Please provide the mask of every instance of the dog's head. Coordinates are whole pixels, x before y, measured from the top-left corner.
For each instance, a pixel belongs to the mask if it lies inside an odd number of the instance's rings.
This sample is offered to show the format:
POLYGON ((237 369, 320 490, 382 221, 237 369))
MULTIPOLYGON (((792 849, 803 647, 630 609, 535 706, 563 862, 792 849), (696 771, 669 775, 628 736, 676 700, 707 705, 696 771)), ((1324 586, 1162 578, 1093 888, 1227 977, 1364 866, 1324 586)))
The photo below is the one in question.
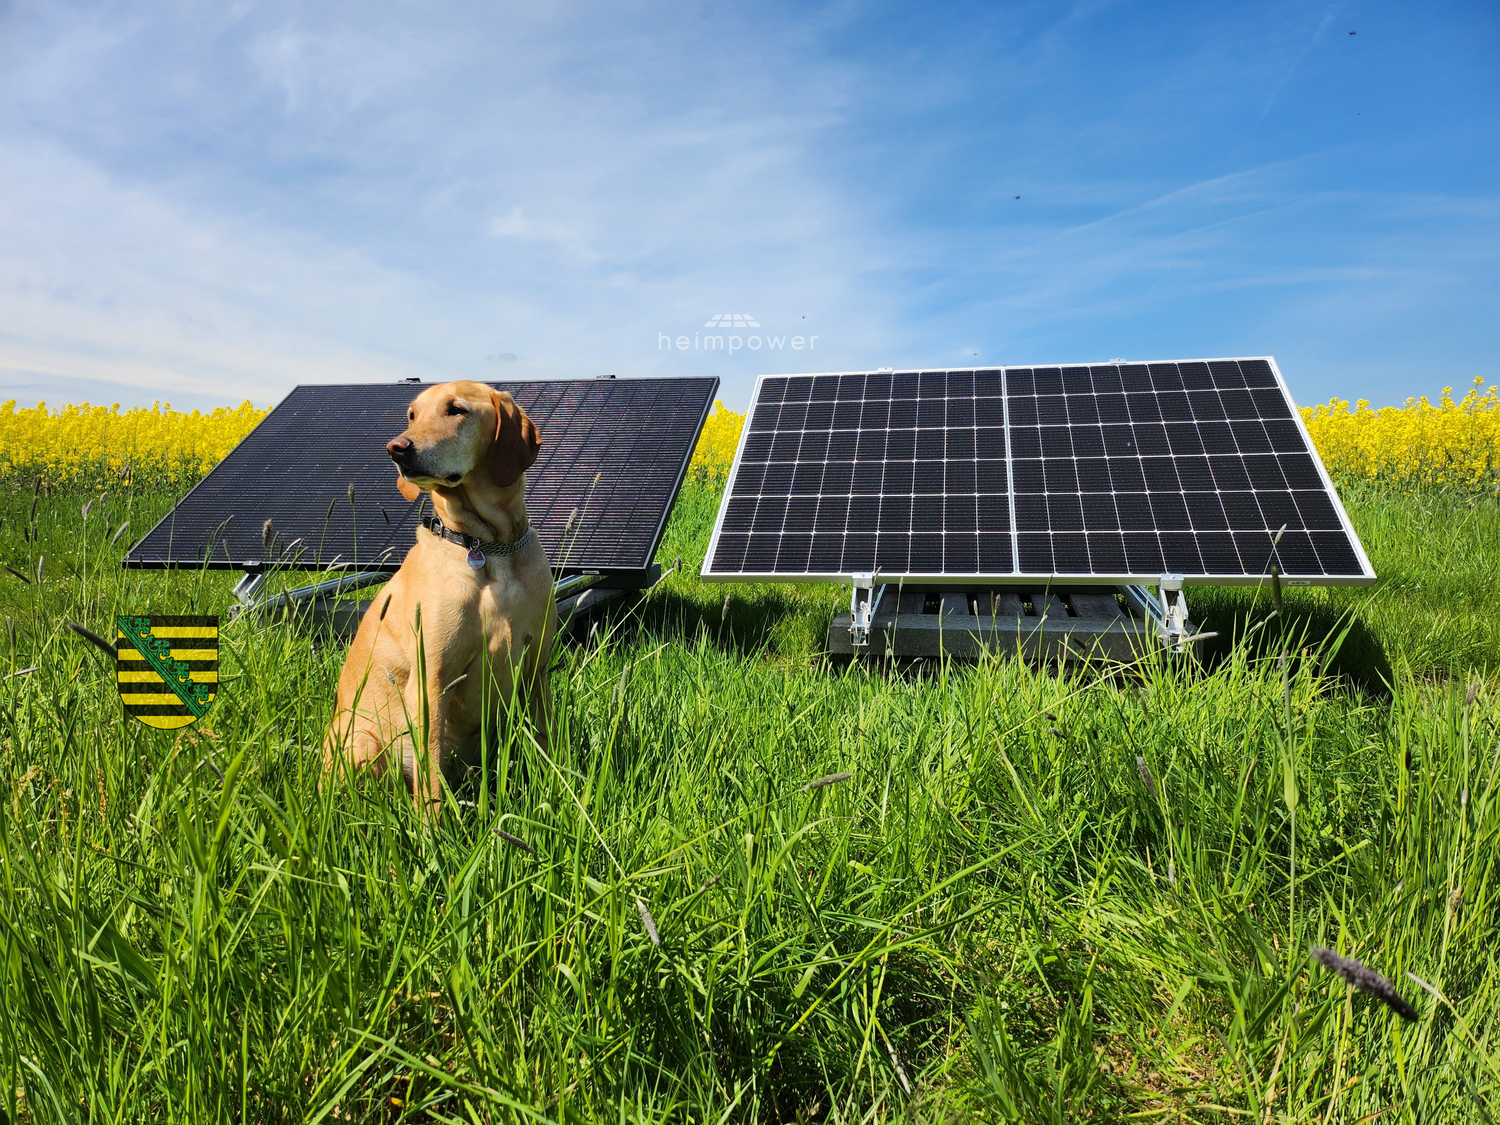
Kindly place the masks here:
POLYGON ((481 473, 487 481, 503 488, 514 484, 536 460, 541 443, 539 431, 508 394, 470 380, 433 385, 414 398, 407 411, 408 429, 387 444, 387 451, 398 468, 398 487, 405 499, 414 500, 421 492, 442 486, 453 487, 481 473))

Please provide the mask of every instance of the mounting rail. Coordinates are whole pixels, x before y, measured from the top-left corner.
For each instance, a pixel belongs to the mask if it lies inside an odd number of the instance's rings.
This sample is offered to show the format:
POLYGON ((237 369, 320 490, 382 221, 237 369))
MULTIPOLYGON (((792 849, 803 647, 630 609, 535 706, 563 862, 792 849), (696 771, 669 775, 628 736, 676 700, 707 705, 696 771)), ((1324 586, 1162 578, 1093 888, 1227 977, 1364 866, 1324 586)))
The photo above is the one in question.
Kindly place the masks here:
POLYGON ((1216 634, 1194 632, 1179 578, 1166 575, 1156 596, 1142 586, 1057 588, 1041 582, 969 590, 876 582, 876 574, 853 574, 850 613, 837 615, 827 633, 827 652, 841 655, 897 657, 977 656, 986 651, 1017 652, 1029 659, 1078 661, 1092 658, 1126 662, 1164 651, 1188 652, 1193 643, 1216 634))

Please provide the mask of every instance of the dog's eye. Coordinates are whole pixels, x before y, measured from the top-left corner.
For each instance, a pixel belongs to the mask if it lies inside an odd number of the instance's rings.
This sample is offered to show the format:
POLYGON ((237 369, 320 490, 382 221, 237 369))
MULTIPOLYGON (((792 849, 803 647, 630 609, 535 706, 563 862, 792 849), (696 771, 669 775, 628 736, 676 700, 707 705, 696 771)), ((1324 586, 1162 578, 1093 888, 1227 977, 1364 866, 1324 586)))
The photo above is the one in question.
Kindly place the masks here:
POLYGON ((456 402, 453 402, 448 405, 447 413, 450 415, 465 415, 469 413, 468 409, 464 406, 456 402))

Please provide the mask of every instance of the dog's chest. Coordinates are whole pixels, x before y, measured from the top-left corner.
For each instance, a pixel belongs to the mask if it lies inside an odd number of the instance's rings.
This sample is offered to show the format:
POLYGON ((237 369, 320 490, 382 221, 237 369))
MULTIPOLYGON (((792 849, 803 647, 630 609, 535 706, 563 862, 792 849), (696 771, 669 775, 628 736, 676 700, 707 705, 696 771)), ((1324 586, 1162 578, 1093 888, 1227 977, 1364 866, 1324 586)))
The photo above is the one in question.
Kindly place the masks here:
POLYGON ((498 647, 512 644, 525 647, 533 643, 539 633, 539 624, 545 611, 547 588, 545 580, 539 592, 535 582, 529 582, 513 568, 503 565, 502 574, 486 577, 478 592, 478 612, 493 650, 498 647))
POLYGON ((479 615, 487 626, 502 621, 509 621, 516 615, 522 600, 522 588, 510 574, 490 575, 486 572, 478 575, 477 607, 479 615))

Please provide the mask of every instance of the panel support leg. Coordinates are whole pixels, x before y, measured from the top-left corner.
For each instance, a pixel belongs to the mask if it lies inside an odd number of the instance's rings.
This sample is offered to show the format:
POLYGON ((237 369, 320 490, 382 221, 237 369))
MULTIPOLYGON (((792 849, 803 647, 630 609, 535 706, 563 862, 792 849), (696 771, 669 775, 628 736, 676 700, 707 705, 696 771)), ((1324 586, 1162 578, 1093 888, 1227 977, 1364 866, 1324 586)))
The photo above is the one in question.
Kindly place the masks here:
MULTIPOLYGON (((255 606, 257 598, 266 581, 266 574, 259 571, 246 571, 232 591, 242 608, 251 608, 255 606)), ((236 612, 240 611, 237 606, 236 612)))
POLYGON ((868 646, 870 627, 886 588, 885 584, 875 585, 873 573, 857 573, 852 576, 850 642, 856 650, 868 646))
POLYGON ((1183 575, 1179 574, 1162 574, 1158 584, 1158 605, 1160 610, 1159 635, 1171 652, 1184 652, 1184 640, 1187 629, 1187 605, 1185 596, 1183 575))

